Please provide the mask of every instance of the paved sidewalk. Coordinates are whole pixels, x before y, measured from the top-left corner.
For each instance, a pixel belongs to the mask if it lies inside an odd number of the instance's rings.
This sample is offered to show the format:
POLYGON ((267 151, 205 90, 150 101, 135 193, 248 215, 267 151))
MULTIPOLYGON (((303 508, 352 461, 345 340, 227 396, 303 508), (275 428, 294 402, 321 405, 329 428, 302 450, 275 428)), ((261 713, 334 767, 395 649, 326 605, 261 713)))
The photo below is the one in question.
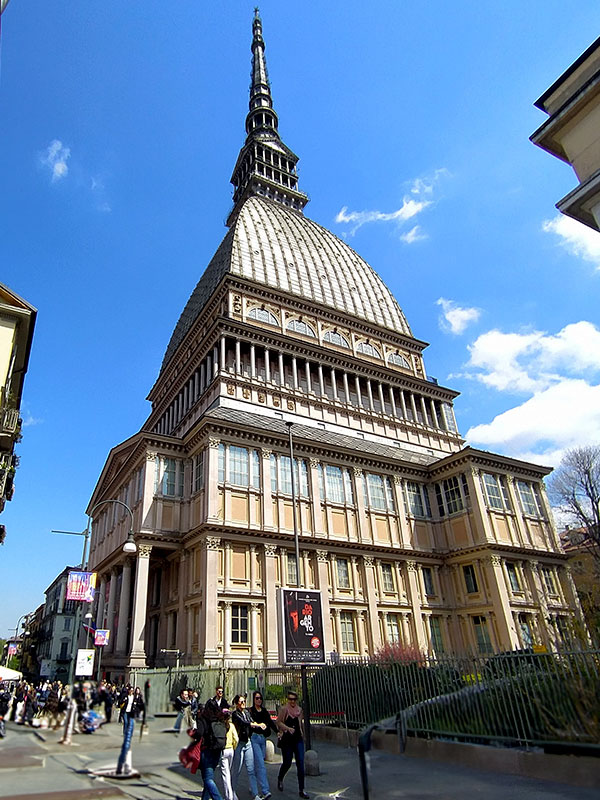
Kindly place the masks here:
MULTIPOLYGON (((187 735, 164 733, 164 721, 150 721, 149 733, 140 739, 139 726, 135 730, 133 744, 133 766, 140 771, 140 779, 114 780, 94 778, 86 770, 115 765, 120 747, 122 728, 116 723, 104 726, 93 735, 75 735, 73 747, 59 745, 60 732, 40 731, 47 741, 41 741, 31 729, 8 724, 6 738, 0 741, 0 797, 10 800, 83 800, 97 798, 104 800, 122 800, 127 797, 142 800, 199 800, 202 793, 201 775, 192 776, 179 765, 177 758, 178 750, 188 743, 187 735)), ((491 800, 558 800, 600 800, 600 790, 577 787, 486 772, 428 760, 372 751, 370 755, 370 776, 371 800, 462 800, 466 797, 491 800)), ((363 800, 356 750, 324 742, 317 742, 322 775, 306 779, 306 789, 313 800, 363 800)), ((274 800, 291 800, 299 797, 294 765, 287 775, 283 794, 277 791, 277 764, 267 764, 267 770, 274 800)), ((240 800, 249 798, 246 778, 244 773, 237 793, 240 800)))

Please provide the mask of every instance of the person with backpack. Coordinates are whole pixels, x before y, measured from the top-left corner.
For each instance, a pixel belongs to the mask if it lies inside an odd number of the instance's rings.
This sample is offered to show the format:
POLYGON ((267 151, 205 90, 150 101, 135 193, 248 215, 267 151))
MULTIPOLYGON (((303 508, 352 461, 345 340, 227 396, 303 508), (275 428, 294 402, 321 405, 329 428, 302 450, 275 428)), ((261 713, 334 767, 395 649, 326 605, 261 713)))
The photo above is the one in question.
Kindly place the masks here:
POLYGON ((255 771, 254 758, 251 740, 251 735, 254 730, 264 730, 267 726, 262 722, 258 723, 253 721, 249 712, 246 708, 244 695, 236 695, 234 701, 235 708, 232 714, 232 720, 237 730, 239 741, 235 751, 232 771, 233 777, 233 788, 236 789, 243 766, 245 766, 247 771, 250 790, 254 800, 261 800, 258 789, 255 771))
POLYGON ((263 705, 263 694, 259 691, 253 691, 253 703, 249 710, 250 716, 255 723, 264 723, 264 728, 260 729, 253 729, 251 737, 251 743, 253 752, 255 772, 260 789, 262 800, 268 800, 272 794, 269 786, 265 764, 266 750, 266 740, 272 731, 277 734, 278 730, 268 711, 263 705))
POLYGON ((222 708, 220 714, 227 731, 225 747, 222 752, 220 762, 219 762, 225 797, 225 800, 238 800, 232 785, 232 769, 234 754, 239 740, 236 727, 231 723, 230 712, 229 708, 222 708))
POLYGON ((197 726, 194 738, 201 737, 202 741, 200 763, 200 769, 204 785, 202 800, 209 798, 213 800, 223 800, 214 778, 214 773, 226 744, 227 732, 220 710, 212 701, 208 701, 201 712, 199 712, 196 721, 197 726))

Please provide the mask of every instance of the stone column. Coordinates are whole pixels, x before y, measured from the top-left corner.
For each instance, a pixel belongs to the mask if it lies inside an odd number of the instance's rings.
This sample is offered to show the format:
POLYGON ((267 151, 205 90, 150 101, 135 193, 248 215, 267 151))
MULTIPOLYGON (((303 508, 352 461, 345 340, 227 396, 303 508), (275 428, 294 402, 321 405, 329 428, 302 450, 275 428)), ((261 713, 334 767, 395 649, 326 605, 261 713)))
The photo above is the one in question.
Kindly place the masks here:
POLYGON ((256 354, 255 345, 251 343, 250 350, 250 372, 251 378, 256 378, 256 354))
POLYGON ((408 420, 408 414, 407 409, 404 392, 403 390, 400 390, 399 393, 400 398, 403 417, 406 420, 408 420))
POLYGON ((340 615, 339 609, 335 608, 331 610, 331 614, 333 618, 335 631, 335 638, 337 651, 340 656, 343 654, 343 650, 342 637, 340 615))
POLYGON ((292 358, 292 368, 293 386, 294 390, 298 390, 299 386, 298 379, 298 375, 297 360, 294 355, 292 358))
POLYGON ((354 478, 356 503, 357 519, 359 531, 359 539, 364 542, 371 542, 372 537, 368 522, 366 510, 366 499, 364 496, 362 476, 364 471, 360 468, 354 466, 354 478))
POLYGON ((319 387, 321 396, 325 396, 326 392, 325 391, 323 368, 321 363, 318 364, 318 369, 319 387))
POLYGON ((250 614, 251 647, 251 660, 257 660, 260 656, 258 645, 258 615, 260 607, 260 604, 256 603, 251 603, 250 614))
POLYGON ((381 644, 381 639, 379 625, 379 620, 375 586, 375 576, 374 572, 375 568, 374 559, 371 557, 363 557, 366 586, 365 586, 368 603, 368 615, 372 646, 374 651, 380 648, 381 644))
POLYGON ((403 479, 398 475, 393 475, 393 489, 399 532, 399 543, 402 548, 413 548, 412 533, 406 514, 403 492, 403 479))
POLYGON ((213 366, 212 373, 214 379, 218 375, 220 367, 219 358, 219 354, 218 347, 215 345, 213 349, 213 366))
POLYGON ((115 633, 114 628, 114 622, 117 588, 117 570, 113 567, 110 574, 108 606, 106 624, 107 629, 110 630, 110 636, 108 648, 108 652, 114 652, 116 647, 115 633))
POLYGON ((222 371, 226 370, 227 362, 226 338, 223 334, 220 338, 220 367, 222 371))
POLYGON ((126 558, 122 570, 122 576, 121 589, 119 601, 119 614, 117 634, 116 651, 121 654, 126 654, 128 635, 128 619, 130 602, 131 582, 131 562, 129 558, 126 558))
POLYGON ((188 574, 188 565, 191 569, 192 566, 188 551, 184 549, 180 552, 179 559, 178 582, 178 616, 177 639, 177 649, 183 653, 189 653, 189 649, 186 641, 187 631, 187 627, 184 623, 186 606, 185 601, 186 592, 191 583, 191 574, 188 574))
POLYGON ((262 525, 264 529, 272 530, 274 525, 273 508, 273 500, 271 484, 271 457, 272 451, 269 449, 261 448, 262 464, 261 476, 262 482, 262 525))
POLYGON ((492 574, 490 584, 491 592, 501 649, 506 650, 515 649, 520 645, 512 614, 509 595, 503 570, 502 559, 496 555, 490 555, 488 563, 492 574))
POLYGON ((365 644, 364 626, 365 622, 364 612, 360 609, 356 614, 356 620, 358 640, 359 654, 363 657, 367 651, 365 644))
POLYGON ((265 382, 268 383, 271 381, 270 360, 270 353, 269 349, 265 347, 264 350, 265 375, 265 382))
POLYGON ((279 352, 278 355, 279 379, 280 386, 283 387, 285 384, 284 358, 282 352, 279 352))
POLYGON ((435 403, 435 402, 432 398, 430 401, 432 419, 434 424, 436 428, 441 428, 441 427, 435 403))
POLYGON ((307 392, 312 392, 312 388, 311 369, 310 363, 307 359, 305 362, 305 370, 307 385, 307 392))
POLYGON ((324 534, 324 528, 322 508, 318 477, 318 468, 320 463, 318 459, 311 458, 309 462, 311 493, 312 504, 311 502, 312 513, 313 531, 315 535, 324 534))
POLYGON ((266 620, 266 628, 265 632, 266 640, 263 650, 264 659, 268 662, 279 662, 279 657, 277 623, 277 615, 276 611, 277 605, 275 560, 277 556, 277 549, 275 545, 267 544, 264 547, 264 564, 263 575, 264 584, 263 591, 265 595, 265 608, 269 612, 265 614, 266 620))
POLYGON ((207 507, 206 512, 207 521, 219 520, 220 514, 218 488, 218 460, 220 440, 215 438, 209 438, 207 473, 205 477, 205 486, 207 487, 206 496, 207 507))
POLYGON ((203 604, 202 613, 203 618, 202 623, 203 640, 200 647, 204 652, 205 658, 214 658, 218 656, 217 641, 218 634, 217 623, 217 591, 219 567, 219 552, 221 544, 221 538, 207 536, 203 544, 204 548, 204 582, 202 592, 202 600, 203 604))
POLYGON ((256 545, 250 545, 249 550, 250 565, 249 567, 250 589, 252 593, 256 591, 256 545))
POLYGON ((132 617, 132 626, 131 647, 129 657, 129 667, 141 667, 146 665, 146 658, 145 642, 148 588, 149 566, 152 547, 147 545, 138 545, 136 570, 134 590, 134 599, 132 617))
POLYGON ((418 585, 418 568, 416 562, 412 561, 406 561, 407 570, 409 598, 412 609, 413 622, 416 636, 416 645, 424 652, 428 649, 428 642, 423 623, 418 585))
POLYGON ((350 397, 349 386, 348 375, 345 370, 343 373, 344 399, 347 404, 350 403, 350 397))
POLYGON ((242 375, 241 356, 241 342, 237 337, 235 340, 235 371, 237 375, 242 375))
POLYGON ((351 564, 351 570, 353 593, 355 602, 358 601, 359 596, 358 585, 359 582, 358 577, 358 571, 357 562, 358 560, 356 556, 351 556, 350 560, 351 564))
POLYGON ((421 407, 423 418, 423 423, 427 425, 428 423, 428 418, 427 409, 425 401, 425 399, 421 394, 420 399, 421 407))
MULTIPOLYGON (((480 471, 476 468, 472 468, 465 471, 471 499, 470 505, 480 533, 479 539, 485 541, 494 542, 495 540, 487 512, 487 505, 481 488, 480 471)), ((465 499, 465 507, 467 507, 466 497, 465 499)))
POLYGON ((388 387, 389 391, 389 395, 392 412, 394 417, 398 417, 394 393, 394 389, 391 385, 388 387))
POLYGON ((386 410, 383 388, 383 387, 380 381, 378 384, 378 394, 381 407, 381 413, 387 413, 386 410))
POLYGON ((104 629, 105 595, 106 597, 106 579, 104 573, 100 580, 100 584, 98 592, 98 605, 96 615, 96 628, 104 629))
POLYGON ((367 386, 367 392, 369 404, 369 409, 374 412, 374 402, 372 389, 371 382, 368 378, 366 382, 367 386))
POLYGON ((231 573, 232 553, 232 546, 230 542, 226 541, 224 545, 224 591, 228 592, 230 588, 231 573))
POLYGON ((409 394, 409 399, 414 421, 418 423, 418 417, 416 405, 415 398, 414 394, 411 391, 409 394))
POLYGON ((387 644, 389 643, 388 620, 388 612, 383 610, 382 615, 382 621, 383 635, 384 643, 387 644))
POLYGON ((230 601, 226 601, 221 604, 224 612, 223 619, 223 657, 226 658, 231 655, 231 636, 232 614, 232 604, 230 601))
POLYGON ((355 374, 355 387, 357 398, 357 407, 360 408, 363 406, 362 399, 361 389, 359 376, 355 374))
POLYGON ((204 360, 200 366, 200 391, 201 395, 205 391, 207 384, 206 369, 206 365, 204 360))
POLYGON ((318 585, 321 595, 323 620, 324 640, 325 652, 327 656, 333 649, 333 635, 331 621, 329 597, 329 587, 330 583, 327 566, 328 564, 328 552, 325 550, 316 550, 317 564, 317 573, 318 585))
POLYGON ((338 399, 337 386, 337 382, 336 373, 334 368, 331 368, 331 379, 333 395, 333 399, 337 401, 338 399))

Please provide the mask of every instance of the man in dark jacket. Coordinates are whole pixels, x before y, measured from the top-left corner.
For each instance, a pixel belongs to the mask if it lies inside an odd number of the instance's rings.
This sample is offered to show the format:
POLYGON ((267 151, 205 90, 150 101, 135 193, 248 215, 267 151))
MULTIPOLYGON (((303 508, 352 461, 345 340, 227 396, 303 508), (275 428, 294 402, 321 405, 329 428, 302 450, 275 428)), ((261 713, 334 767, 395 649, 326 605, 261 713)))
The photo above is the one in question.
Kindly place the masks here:
POLYGON ((182 689, 179 696, 174 700, 174 705, 178 715, 175 722, 173 730, 178 734, 179 734, 186 709, 191 707, 191 702, 189 697, 189 693, 187 689, 182 689))

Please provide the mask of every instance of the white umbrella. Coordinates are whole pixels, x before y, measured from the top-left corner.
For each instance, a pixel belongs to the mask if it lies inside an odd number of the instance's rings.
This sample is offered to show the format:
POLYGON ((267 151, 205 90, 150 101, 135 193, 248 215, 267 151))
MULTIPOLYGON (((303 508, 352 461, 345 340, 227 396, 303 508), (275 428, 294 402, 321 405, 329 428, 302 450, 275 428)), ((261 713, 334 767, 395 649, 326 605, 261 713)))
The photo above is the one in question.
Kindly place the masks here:
POLYGON ((14 670, 4 666, 0 666, 0 681, 14 681, 21 680, 23 676, 21 672, 14 670))

